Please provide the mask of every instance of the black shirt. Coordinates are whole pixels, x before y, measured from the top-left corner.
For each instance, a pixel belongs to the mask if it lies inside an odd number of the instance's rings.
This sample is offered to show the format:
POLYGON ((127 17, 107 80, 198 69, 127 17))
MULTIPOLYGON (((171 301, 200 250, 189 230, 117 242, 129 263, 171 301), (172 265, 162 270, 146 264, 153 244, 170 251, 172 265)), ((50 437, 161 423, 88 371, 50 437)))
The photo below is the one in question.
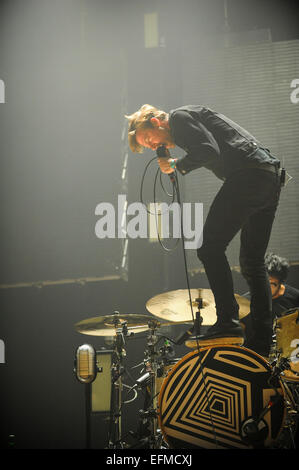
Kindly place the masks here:
POLYGON ((243 128, 225 116, 206 107, 198 105, 187 105, 170 111, 169 116, 170 131, 174 140, 175 144, 185 150, 186 155, 176 163, 177 168, 180 173, 185 174, 197 168, 204 167, 213 171, 216 176, 223 180, 233 172, 244 168, 257 167, 266 163, 273 165, 279 165, 279 160, 271 155, 269 151, 252 135, 243 128))
MULTIPOLYGON (((273 322, 277 318, 281 317, 286 314, 287 310, 293 309, 297 307, 299 308, 299 290, 295 288, 285 284, 285 290, 284 294, 276 299, 272 299, 272 314, 273 322)), ((253 336, 254 332, 252 328, 252 317, 251 313, 250 313, 240 320, 245 326, 246 334, 249 338, 253 336)), ((244 296, 247 298, 249 296, 244 296)))
POLYGON ((299 308, 299 290, 295 288, 288 285, 285 285, 285 290, 284 294, 276 299, 272 299, 272 309, 274 316, 280 317, 289 309, 291 309, 297 307, 299 308))

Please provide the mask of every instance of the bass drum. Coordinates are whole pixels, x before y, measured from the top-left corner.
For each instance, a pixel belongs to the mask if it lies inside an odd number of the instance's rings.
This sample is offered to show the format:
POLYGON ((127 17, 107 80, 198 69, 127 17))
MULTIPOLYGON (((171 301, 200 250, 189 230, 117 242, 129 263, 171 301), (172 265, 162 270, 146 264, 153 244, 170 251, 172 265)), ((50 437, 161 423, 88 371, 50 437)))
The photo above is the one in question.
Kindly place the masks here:
POLYGON ((272 369, 269 363, 256 353, 242 346, 224 346, 208 347, 193 351, 182 358, 171 370, 163 382, 159 396, 158 414, 160 428, 164 438, 171 449, 199 448, 212 449, 238 448, 243 449, 262 447, 270 447, 279 436, 285 420, 285 405, 284 394, 279 380, 275 378, 274 383, 269 384, 272 369), (252 433, 252 428, 258 422, 257 433, 252 433))

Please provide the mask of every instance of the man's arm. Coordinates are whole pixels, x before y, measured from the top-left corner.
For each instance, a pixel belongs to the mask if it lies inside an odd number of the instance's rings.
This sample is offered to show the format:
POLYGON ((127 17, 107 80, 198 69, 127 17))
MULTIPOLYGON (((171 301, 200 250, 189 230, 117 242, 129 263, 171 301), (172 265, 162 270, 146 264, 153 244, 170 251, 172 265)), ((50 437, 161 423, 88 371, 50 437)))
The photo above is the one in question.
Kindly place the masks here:
POLYGON ((220 163, 220 150, 218 144, 213 136, 202 123, 199 122, 191 116, 188 112, 182 110, 178 110, 173 112, 170 123, 171 127, 171 131, 176 144, 187 152, 183 158, 177 161, 176 167, 183 175, 195 169, 205 166, 213 171, 213 166, 220 163))

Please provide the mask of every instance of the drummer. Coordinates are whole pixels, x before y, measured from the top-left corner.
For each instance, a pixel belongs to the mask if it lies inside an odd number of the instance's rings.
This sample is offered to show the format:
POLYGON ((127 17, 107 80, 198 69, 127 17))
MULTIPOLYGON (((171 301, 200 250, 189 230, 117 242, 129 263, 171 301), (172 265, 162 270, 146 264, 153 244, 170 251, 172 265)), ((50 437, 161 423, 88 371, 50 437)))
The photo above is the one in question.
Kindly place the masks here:
MULTIPOLYGON (((298 307, 299 309, 299 290, 285 283, 289 273, 289 263, 286 259, 273 253, 268 253, 265 257, 265 265, 268 273, 272 296, 272 308, 273 320, 278 317, 281 317, 287 310, 298 307)), ((239 321, 245 326, 246 338, 250 338, 252 336, 251 315, 251 313, 239 321)), ((244 346, 247 346, 247 341, 245 341, 244 346)))
POLYGON ((274 318, 279 317, 287 310, 292 308, 299 307, 299 290, 285 283, 289 273, 289 264, 287 260, 273 253, 268 253, 265 258, 265 263, 269 278, 272 295, 272 310, 274 318))

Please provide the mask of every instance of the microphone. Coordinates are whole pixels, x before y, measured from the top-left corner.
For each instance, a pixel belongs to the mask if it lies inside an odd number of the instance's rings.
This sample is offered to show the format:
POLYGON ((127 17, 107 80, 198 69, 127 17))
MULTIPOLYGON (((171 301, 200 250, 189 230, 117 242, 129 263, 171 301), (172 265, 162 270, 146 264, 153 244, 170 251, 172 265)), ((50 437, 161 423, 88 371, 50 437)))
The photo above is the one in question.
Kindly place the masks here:
POLYGON ((170 156, 168 151, 164 145, 162 145, 158 147, 156 151, 157 157, 162 158, 166 158, 170 156))
POLYGON ((75 364, 74 371, 78 380, 82 383, 88 384, 94 381, 98 372, 96 362, 96 352, 94 348, 89 344, 84 344, 77 348, 75 359, 75 364))
POLYGON ((263 448, 263 444, 268 434, 269 428, 267 423, 262 419, 254 419, 252 416, 242 423, 241 428, 241 437, 243 441, 247 444, 251 445, 255 448, 263 448))
MULTIPOLYGON (((158 158, 170 158, 170 155, 168 151, 165 146, 162 145, 157 148, 156 153, 158 158)), ((175 181, 174 172, 168 175, 173 184, 175 181)))

